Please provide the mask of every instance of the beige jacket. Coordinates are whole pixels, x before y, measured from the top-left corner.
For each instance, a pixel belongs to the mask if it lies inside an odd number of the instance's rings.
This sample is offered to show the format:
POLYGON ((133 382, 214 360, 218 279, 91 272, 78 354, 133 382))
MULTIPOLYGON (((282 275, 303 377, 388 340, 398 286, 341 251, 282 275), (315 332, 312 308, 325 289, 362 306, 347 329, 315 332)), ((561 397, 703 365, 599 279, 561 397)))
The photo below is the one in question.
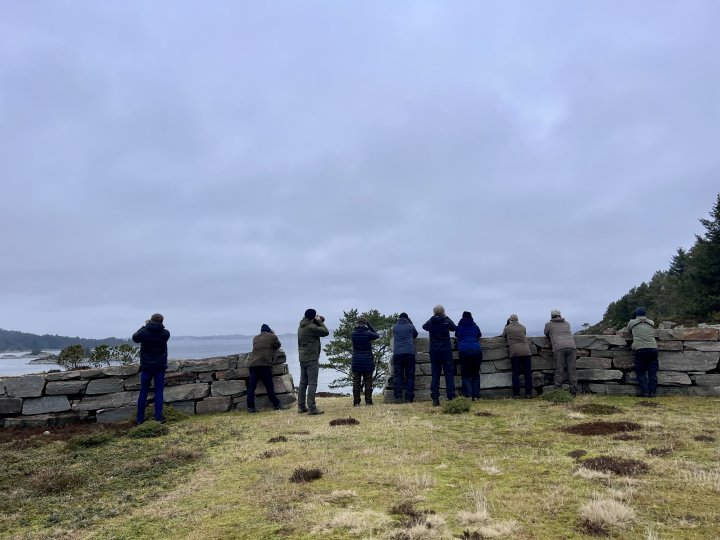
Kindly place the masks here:
POLYGON ((531 352, 526 337, 526 330, 525 326, 516 321, 512 321, 504 327, 502 336, 506 338, 510 357, 515 357, 530 356, 531 352))
POLYGON ((544 329, 544 335, 550 339, 553 351, 566 348, 576 349, 574 338, 569 324, 561 317, 556 317, 547 322, 544 329))

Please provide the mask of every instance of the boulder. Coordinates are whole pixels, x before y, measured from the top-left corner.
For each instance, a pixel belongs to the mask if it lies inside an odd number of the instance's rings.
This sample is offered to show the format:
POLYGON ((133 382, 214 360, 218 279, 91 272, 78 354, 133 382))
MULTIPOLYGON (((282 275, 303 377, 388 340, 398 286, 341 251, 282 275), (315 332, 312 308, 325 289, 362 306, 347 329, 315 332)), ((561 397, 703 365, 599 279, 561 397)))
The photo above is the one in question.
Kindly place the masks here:
POLYGON ((617 355, 613 358, 612 363, 613 368, 618 369, 634 369, 634 355, 627 353, 629 354, 617 355))
POLYGON ((88 380, 69 380, 67 381, 51 381, 47 383, 44 391, 45 395, 71 395, 83 393, 88 384, 88 380))
POLYGON ((70 403, 66 396, 46 396, 48 397, 30 398, 23 400, 22 415, 28 415, 44 414, 48 413, 69 411, 71 408, 70 403))
POLYGON ((98 410, 96 414, 96 422, 101 424, 123 422, 134 420, 138 409, 132 405, 124 407, 105 409, 98 410))
POLYGON ((289 369, 287 363, 282 363, 284 364, 276 364, 272 366, 272 375, 274 376, 278 376, 283 375, 289 373, 289 369))
POLYGON ((78 411, 89 411, 110 408, 115 408, 132 405, 137 402, 138 392, 119 392, 112 394, 107 394, 95 396, 85 396, 78 402, 73 402, 72 409, 78 411))
POLYGON ((87 395, 111 394, 110 393, 122 392, 125 388, 123 379, 117 378, 105 378, 103 379, 94 379, 90 380, 85 391, 86 396, 87 395))
MULTIPOLYGON (((482 362, 480 366, 481 368, 481 374, 485 374, 496 373, 496 368, 494 363, 492 362, 482 362)), ((430 375, 430 370, 428 364, 427 374, 430 375)))
POLYGON ((198 381, 201 382, 211 383, 214 379, 214 372, 200 372, 202 373, 198 373, 198 381))
POLYGON ((703 374, 701 375, 695 375, 692 377, 695 382, 698 386, 708 387, 719 386, 720 388, 720 374, 703 374))
POLYGON ((604 381, 619 380, 623 377, 623 372, 619 370, 605 369, 578 369, 577 372, 578 380, 604 381))
MULTIPOLYGON (((295 394, 280 394, 276 395, 282 406, 288 406, 297 401, 295 394)), ((266 396, 256 397, 255 404, 257 409, 268 409, 274 407, 266 396)), ((236 404, 236 409, 242 410, 247 409, 247 405, 246 398, 240 398, 243 400, 236 404)))
POLYGON ((182 385, 165 388, 163 400, 166 402, 181 401, 193 399, 201 399, 209 395, 210 389, 210 385, 206 383, 196 383, 192 384, 182 385))
POLYGON ((686 341, 682 343, 685 351, 690 351, 715 352, 720 352, 720 341, 686 341))
POLYGON ((576 368, 581 369, 610 369, 613 361, 609 358, 586 357, 582 357, 576 359, 576 368))
POLYGON ((41 375, 25 375, 25 376, 9 378, 4 379, 5 393, 10 397, 22 398, 29 397, 39 397, 42 395, 45 384, 45 378, 41 375))
POLYGON ((272 365, 278 365, 282 364, 287 363, 287 358, 285 352, 281 349, 277 351, 272 360, 272 365))
POLYGON ((0 415, 7 415, 20 414, 22 410, 23 402, 22 398, 14 398, 2 397, 0 400, 0 415))
POLYGON ((681 352, 671 352, 659 351, 659 363, 660 369, 674 371, 709 371, 717 368, 720 358, 720 353, 716 352, 687 351, 681 352))
MULTIPOLYGON (((294 388, 292 376, 289 374, 278 377, 273 377, 274 390, 276 394, 286 393, 290 393, 294 391, 294 388)), ((256 395, 262 395, 268 393, 261 381, 257 383, 256 395)))
MULTIPOLYGON (((216 381, 211 384, 211 395, 215 397, 230 396, 237 396, 245 394, 247 390, 246 382, 242 380, 226 380, 224 381, 216 381)), ((198 409, 198 415, 200 412, 198 409)))
POLYGON ((208 397, 195 403, 195 410, 197 414, 220 413, 229 411, 232 404, 232 398, 228 397, 208 397))
POLYGON ((498 360, 493 362, 496 372, 505 371, 511 371, 512 367, 511 362, 509 358, 507 358, 503 360, 498 360))
POLYGON ((627 346, 627 342, 622 336, 616 335, 575 335, 574 338, 577 348, 595 350, 595 349, 608 350, 611 346, 618 347, 622 347, 627 346))
POLYGON ((688 385, 693 384, 688 374, 684 372, 666 371, 658 371, 657 376, 659 385, 672 385, 676 386, 683 385, 688 385))
POLYGON ((185 371, 198 373, 202 372, 227 370, 230 369, 230 360, 226 357, 216 357, 214 358, 210 358, 198 360, 185 360, 181 362, 181 370, 185 371))
POLYGON ((190 415, 195 414, 195 400, 186 400, 184 401, 177 401, 173 402, 165 403, 165 407, 171 407, 176 410, 183 413, 190 415))
POLYGON ((486 389, 481 389, 480 395, 481 399, 497 399, 508 398, 512 397, 512 388, 488 388, 486 389))
MULTIPOLYGON (((198 380, 198 376, 195 372, 179 371, 167 373, 166 371, 165 380, 165 386, 175 386, 194 383, 198 380)), ((139 387, 139 376, 138 378, 138 389, 139 387)), ((127 385, 127 379, 126 381, 126 387, 127 385)))

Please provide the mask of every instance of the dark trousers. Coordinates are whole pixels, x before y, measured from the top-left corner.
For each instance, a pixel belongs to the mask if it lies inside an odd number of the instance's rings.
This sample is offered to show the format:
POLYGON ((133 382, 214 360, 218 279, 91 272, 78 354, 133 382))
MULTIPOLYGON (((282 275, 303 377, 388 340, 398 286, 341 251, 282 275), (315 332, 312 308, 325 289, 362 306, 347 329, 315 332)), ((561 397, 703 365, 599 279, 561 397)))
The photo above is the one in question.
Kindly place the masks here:
POLYGON ((451 400, 455 398, 455 382, 454 378, 455 372, 454 362, 451 351, 443 351, 441 352, 430 352, 431 372, 431 398, 434 400, 439 400, 440 379, 441 372, 445 375, 447 399, 451 400))
POLYGON ((309 362, 300 362, 300 381, 298 391, 298 407, 301 409, 305 408, 307 402, 307 408, 312 410, 317 409, 315 397, 319 372, 319 361, 313 361, 309 362))
POLYGON ((639 349, 635 351, 635 368, 640 389, 640 396, 655 396, 657 389, 658 353, 657 349, 644 348, 646 349, 639 349))
POLYGON ((395 399, 403 399, 403 389, 405 393, 405 400, 409 402, 414 401, 415 373, 415 366, 416 358, 415 354, 397 354, 393 356, 393 381, 394 395, 395 399))
POLYGON ((136 420, 138 424, 143 423, 145 419, 145 410, 147 403, 148 394, 151 382, 154 384, 154 418, 157 422, 162 420, 165 369, 161 368, 153 370, 144 370, 140 372, 140 381, 141 385, 138 399, 136 420))
POLYGON ((524 378, 525 395, 532 396, 532 390, 531 356, 521 356, 517 357, 511 357, 512 375, 512 387, 514 396, 519 396, 520 390, 520 375, 522 370, 524 378))
POLYGON ((365 403, 370 405, 372 402, 372 393, 373 387, 372 383, 373 375, 373 371, 352 371, 353 387, 353 396, 354 404, 359 404, 361 401, 361 392, 364 391, 365 403))
POLYGON ((272 403, 274 407, 278 407, 280 403, 275 393, 272 377, 272 366, 258 366, 249 368, 250 373, 247 394, 247 405, 249 409, 255 409, 255 394, 258 380, 262 382, 266 389, 268 398, 272 403))
POLYGON ((462 392, 464 396, 478 399, 480 396, 480 367, 482 359, 482 351, 472 352, 464 352, 460 351, 459 355, 461 366, 462 388, 462 392))

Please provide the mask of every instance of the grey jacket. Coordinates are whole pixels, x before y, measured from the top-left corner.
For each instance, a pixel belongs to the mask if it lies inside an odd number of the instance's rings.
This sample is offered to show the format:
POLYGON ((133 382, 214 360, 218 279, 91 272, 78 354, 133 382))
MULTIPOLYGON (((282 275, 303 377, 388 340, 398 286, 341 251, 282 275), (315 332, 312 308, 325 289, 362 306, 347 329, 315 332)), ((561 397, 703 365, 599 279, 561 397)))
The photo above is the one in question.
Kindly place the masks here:
POLYGON ((561 317, 555 317, 545 324, 544 335, 550 339, 553 351, 566 348, 576 349, 576 347, 570 325, 561 317))
POLYGON ((515 357, 530 356, 531 352, 526 337, 526 330, 525 326, 516 321, 512 321, 504 327, 502 336, 506 338, 510 357, 515 357))
POLYGON ((631 320, 628 324, 627 330, 633 334, 632 350, 645 349, 657 349, 657 344, 654 335, 654 322, 646 317, 642 316, 631 320))
POLYGON ((412 322, 405 318, 400 318, 393 327, 393 354, 416 354, 415 343, 415 339, 418 335, 418 333, 412 322))

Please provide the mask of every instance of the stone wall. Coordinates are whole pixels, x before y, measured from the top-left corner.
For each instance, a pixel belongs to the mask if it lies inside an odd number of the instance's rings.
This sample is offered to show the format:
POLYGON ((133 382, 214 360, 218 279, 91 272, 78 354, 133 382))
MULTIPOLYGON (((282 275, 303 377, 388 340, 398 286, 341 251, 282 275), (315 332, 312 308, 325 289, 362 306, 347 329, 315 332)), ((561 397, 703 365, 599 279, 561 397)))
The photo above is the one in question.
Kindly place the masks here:
MULTIPOLYGON (((93 421, 103 423, 125 421, 134 418, 140 385, 139 365, 133 365, 8 377, 0 378, 0 426, 9 427, 54 425, 78 421, 93 421)), ((165 381, 164 402, 180 411, 190 414, 214 413, 246 408, 248 370, 247 365, 248 353, 198 360, 169 360, 165 381)), ((293 379, 289 372, 285 355, 281 350, 272 366, 274 389, 283 404, 295 402, 293 379)), ((258 382, 256 407, 270 407, 265 387, 258 382)), ((154 399, 152 390, 148 399, 154 399)))
MULTIPOLYGON (((676 394, 698 396, 720 396, 720 331, 716 328, 685 328, 668 330, 656 330, 659 352, 658 395, 676 394)), ((615 395, 636 395, 638 390, 634 367, 631 336, 621 333, 614 335, 575 335, 575 341, 578 349, 577 372, 582 392, 615 395)), ((481 397, 507 397, 512 395, 511 368, 506 341, 503 337, 482 338, 483 360, 481 367, 481 397)), ((533 386, 537 393, 552 387, 554 370, 550 345, 546 337, 528 337, 532 354, 532 368, 533 386)), ((416 370, 416 400, 429 400, 431 374, 428 351, 428 338, 418 338, 417 343, 416 370)), ((386 400, 393 400, 392 368, 385 384, 384 395, 386 400)), ((460 373, 456 344, 453 337, 454 356, 456 360, 456 374, 460 373)), ((445 395, 444 375, 441 379, 441 400, 445 395)), ((456 376, 456 387, 460 390, 460 377, 456 376)))

